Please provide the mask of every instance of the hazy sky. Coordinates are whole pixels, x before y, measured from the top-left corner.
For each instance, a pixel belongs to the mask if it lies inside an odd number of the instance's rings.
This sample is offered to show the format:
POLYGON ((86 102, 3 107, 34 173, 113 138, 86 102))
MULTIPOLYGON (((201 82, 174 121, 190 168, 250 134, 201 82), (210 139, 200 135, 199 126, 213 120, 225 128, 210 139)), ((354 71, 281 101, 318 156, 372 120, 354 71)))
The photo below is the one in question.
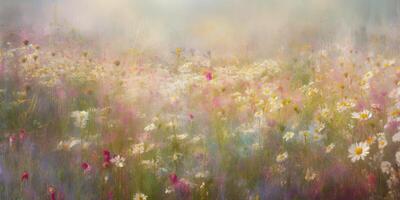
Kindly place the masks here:
POLYGON ((52 22, 57 21, 65 27, 73 29, 83 36, 97 38, 105 43, 112 42, 118 46, 163 49, 178 46, 184 46, 205 49, 231 49, 261 44, 268 46, 277 41, 276 38, 296 38, 304 36, 304 41, 319 35, 329 36, 333 38, 345 31, 355 31, 363 24, 372 25, 380 24, 386 25, 390 22, 397 21, 396 9, 400 8, 396 0, 257 0, 0 0, 0 24, 4 30, 22 30, 40 35, 48 34, 53 31, 48 25, 52 22))

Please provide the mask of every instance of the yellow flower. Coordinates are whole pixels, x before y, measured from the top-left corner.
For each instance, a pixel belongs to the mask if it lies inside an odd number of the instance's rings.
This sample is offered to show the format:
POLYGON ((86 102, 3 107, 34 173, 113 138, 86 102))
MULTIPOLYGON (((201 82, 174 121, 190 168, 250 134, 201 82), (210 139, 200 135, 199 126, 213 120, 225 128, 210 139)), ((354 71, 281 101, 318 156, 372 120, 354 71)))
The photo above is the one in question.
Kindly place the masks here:
POLYGON ((371 144, 375 143, 376 139, 376 136, 369 136, 366 141, 368 145, 373 145, 371 144))

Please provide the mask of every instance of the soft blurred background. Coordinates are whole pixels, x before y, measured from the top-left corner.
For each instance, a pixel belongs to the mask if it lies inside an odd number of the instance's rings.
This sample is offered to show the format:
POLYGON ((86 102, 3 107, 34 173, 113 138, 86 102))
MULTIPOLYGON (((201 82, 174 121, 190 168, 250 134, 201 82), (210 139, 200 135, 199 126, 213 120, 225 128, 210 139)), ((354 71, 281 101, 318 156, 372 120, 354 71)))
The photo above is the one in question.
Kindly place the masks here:
MULTIPOLYGON (((207 51, 211 51, 217 54, 264 56, 280 50, 307 45, 322 47, 336 42, 350 42, 361 49, 368 48, 362 45, 367 39, 395 40, 394 31, 398 25, 400 10, 400 1, 394 0, 246 0, 113 0, 2 0, 0 4, 0 24, 2 31, 1 39, 3 43, 26 38, 48 44, 50 36, 79 38, 83 43, 104 47, 99 49, 116 52, 125 51, 133 48, 153 52, 160 55, 178 47, 207 51)), ((397 52, 397 45, 393 45, 389 50, 397 52)))

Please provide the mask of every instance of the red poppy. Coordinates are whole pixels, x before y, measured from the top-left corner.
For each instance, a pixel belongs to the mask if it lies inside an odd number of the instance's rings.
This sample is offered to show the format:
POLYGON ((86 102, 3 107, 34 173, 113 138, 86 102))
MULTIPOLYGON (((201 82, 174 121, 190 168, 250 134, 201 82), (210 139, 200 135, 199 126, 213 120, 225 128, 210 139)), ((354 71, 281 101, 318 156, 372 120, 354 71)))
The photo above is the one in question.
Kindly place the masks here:
POLYGON ((22 173, 21 177, 21 181, 27 181, 29 178, 29 173, 25 171, 25 172, 22 173))

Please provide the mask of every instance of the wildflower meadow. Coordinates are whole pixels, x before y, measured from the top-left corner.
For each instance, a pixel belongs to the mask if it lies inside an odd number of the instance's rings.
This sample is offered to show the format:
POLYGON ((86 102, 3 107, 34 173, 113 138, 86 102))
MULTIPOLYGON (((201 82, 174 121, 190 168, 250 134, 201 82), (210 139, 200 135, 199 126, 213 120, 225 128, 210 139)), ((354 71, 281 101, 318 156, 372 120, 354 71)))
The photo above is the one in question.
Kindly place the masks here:
POLYGON ((368 51, 349 40, 328 45, 322 45, 306 40, 283 50, 273 49, 275 53, 265 57, 249 56, 245 54, 230 56, 188 48, 182 45, 173 45, 166 50, 168 57, 159 59, 155 53, 138 48, 106 55, 100 53, 96 46, 80 43, 81 39, 70 32, 63 36, 40 38, 26 34, 10 41, 6 39, 0 49, 0 199, 9 200, 25 199, 36 200, 103 200, 220 199, 232 200, 291 199, 400 199, 400 56, 381 46, 382 40, 365 39, 368 51))

